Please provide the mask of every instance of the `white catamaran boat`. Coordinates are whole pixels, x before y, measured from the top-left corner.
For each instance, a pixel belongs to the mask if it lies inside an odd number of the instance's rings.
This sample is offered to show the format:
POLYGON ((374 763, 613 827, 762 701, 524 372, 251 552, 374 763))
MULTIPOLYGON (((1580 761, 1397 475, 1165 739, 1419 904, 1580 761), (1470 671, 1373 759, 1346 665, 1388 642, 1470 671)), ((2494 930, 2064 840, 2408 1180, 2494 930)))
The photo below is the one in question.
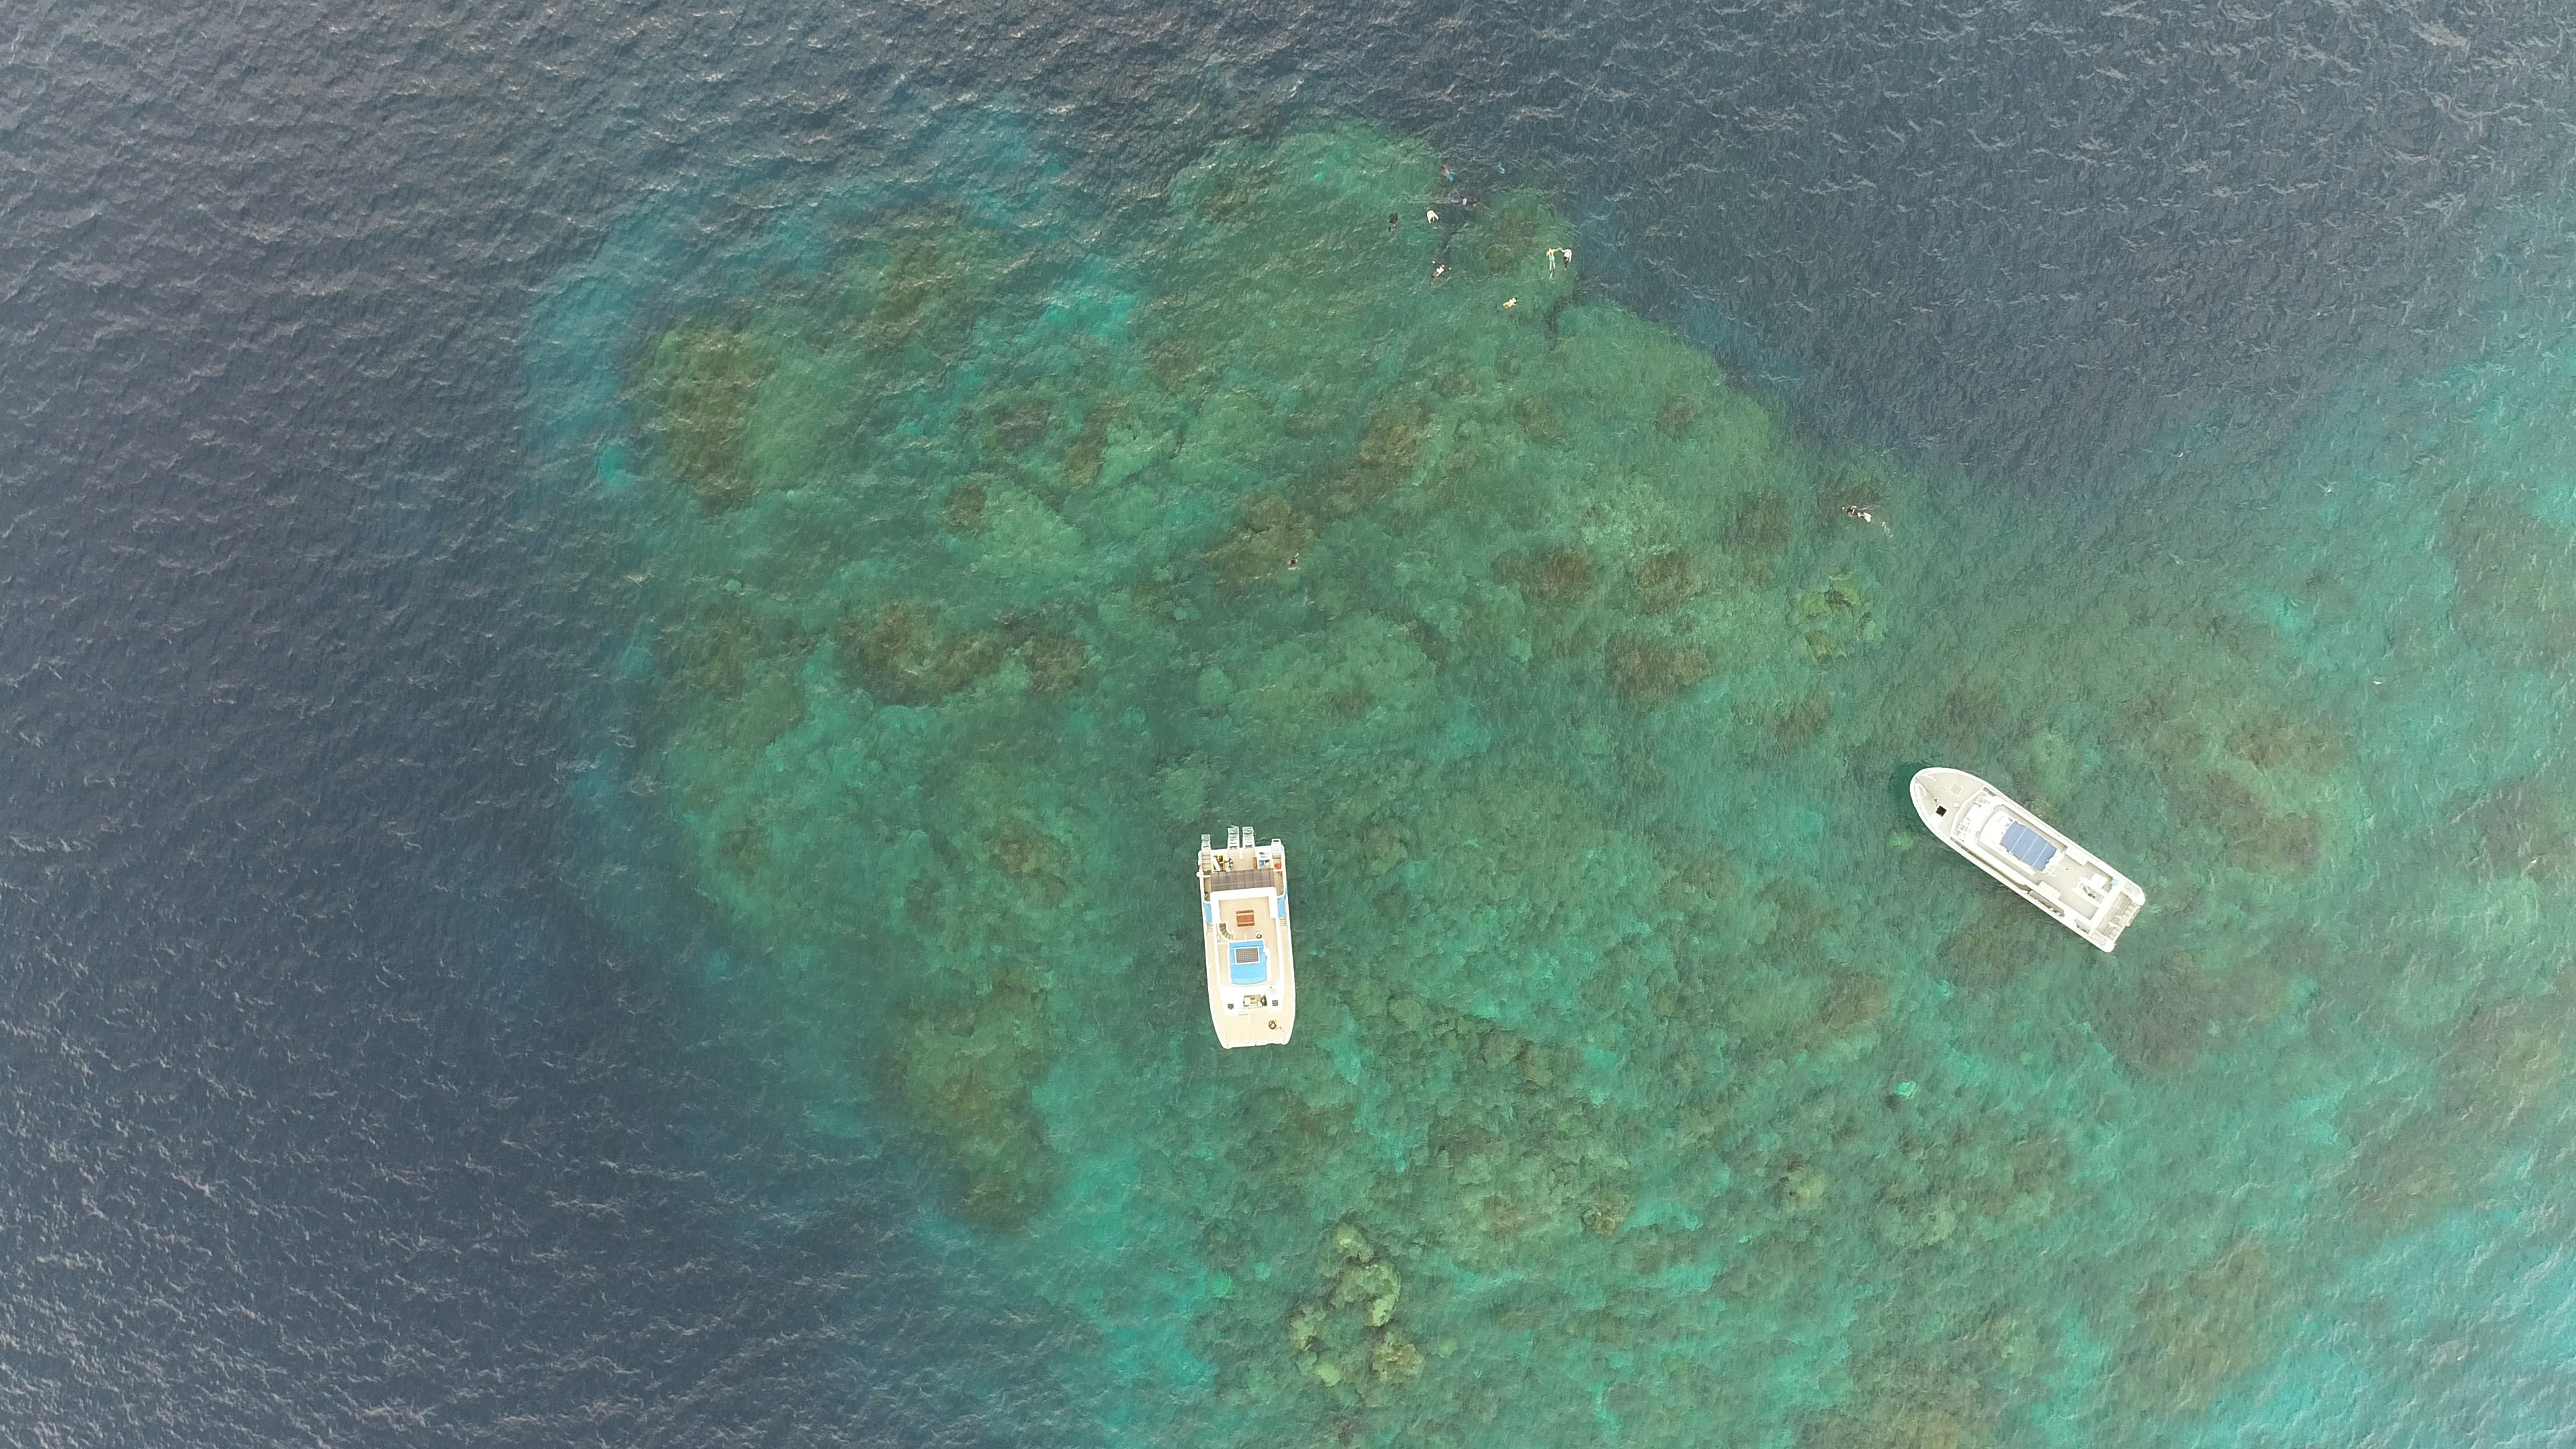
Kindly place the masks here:
POLYGON ((1203 834, 1197 862, 1210 1008, 1219 1040, 1224 1048, 1287 1043, 1293 1031, 1295 1007, 1294 969, 1284 847, 1278 840, 1258 845, 1250 827, 1229 827, 1227 846, 1218 850, 1203 834))
POLYGON ((1917 772, 1909 789, 1918 814, 1932 833, 1997 880, 2054 917, 2101 950, 2110 952, 2145 902, 2141 887, 1985 781, 1962 770, 1936 766, 1917 772))

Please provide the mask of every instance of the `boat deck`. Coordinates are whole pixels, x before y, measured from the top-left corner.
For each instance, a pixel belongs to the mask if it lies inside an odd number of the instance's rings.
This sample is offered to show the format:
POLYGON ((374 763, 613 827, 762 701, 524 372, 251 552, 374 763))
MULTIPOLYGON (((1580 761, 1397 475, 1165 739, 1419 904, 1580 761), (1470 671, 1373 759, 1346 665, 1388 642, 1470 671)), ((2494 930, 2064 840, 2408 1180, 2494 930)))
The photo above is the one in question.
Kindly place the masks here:
POLYGON ((2057 851, 2049 866, 2035 875, 2032 882, 2034 892, 2088 921, 2100 915, 2109 902, 2113 883, 2110 874, 2089 857, 2072 850, 2057 851))
POLYGON ((1295 1001, 1293 934, 1288 904, 1284 847, 1278 842, 1255 844, 1248 829, 1230 830, 1228 847, 1214 848, 1203 840, 1198 865, 1210 1008, 1221 1044, 1228 1047, 1285 1043, 1293 1033, 1295 1001))

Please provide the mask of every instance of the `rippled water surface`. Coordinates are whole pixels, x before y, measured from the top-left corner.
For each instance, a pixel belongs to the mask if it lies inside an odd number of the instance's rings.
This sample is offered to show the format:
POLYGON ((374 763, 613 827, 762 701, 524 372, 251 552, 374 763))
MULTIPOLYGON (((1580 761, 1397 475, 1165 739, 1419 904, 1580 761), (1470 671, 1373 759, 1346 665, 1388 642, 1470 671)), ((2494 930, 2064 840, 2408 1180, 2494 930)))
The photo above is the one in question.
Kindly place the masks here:
POLYGON ((0 753, 8 1142, 0 1151, 0 1421, 29 1443, 2486 1444, 2567 1435, 2569 913, 2576 812, 2561 755, 2576 598, 2568 35, 2542 6, 2095 9, 1887 4, 1469 14, 1426 7, 961 9, 42 7, 11 19, 0 61, 0 753), (1221 1054, 1208 1031, 1186 891, 1190 842, 1247 820, 1297 858, 1301 1008, 1292 1046, 1221 1054), (1920 834, 1901 785, 1934 761, 1986 774, 2138 878, 2151 902, 2115 956, 2089 950, 1920 834))

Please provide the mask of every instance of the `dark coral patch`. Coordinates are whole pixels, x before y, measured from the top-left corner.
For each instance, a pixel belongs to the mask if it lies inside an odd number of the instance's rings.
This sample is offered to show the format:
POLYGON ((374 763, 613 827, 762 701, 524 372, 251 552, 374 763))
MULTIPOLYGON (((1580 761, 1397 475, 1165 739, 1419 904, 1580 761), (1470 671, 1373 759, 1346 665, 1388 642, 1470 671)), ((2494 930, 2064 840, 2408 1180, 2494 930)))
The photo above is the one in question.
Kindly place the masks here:
POLYGON ((1030 637, 1021 647, 1022 658, 1030 676, 1032 688, 1041 695, 1060 694, 1073 688, 1081 682, 1091 663, 1090 651, 1080 638, 1061 631, 1042 631, 1030 637))
POLYGON ((1063 455, 1061 469, 1062 476, 1075 488, 1087 488, 1097 484, 1105 459, 1107 437, 1105 424, 1098 416, 1087 420, 1068 445, 1063 455))
POLYGON ((1071 851, 1060 841, 1030 821, 1016 818, 1004 822, 994 833, 989 849, 992 862, 1009 878, 1035 887, 1050 905, 1063 899, 1072 865, 1071 851))
POLYGON ((991 438, 994 446, 1006 453, 1021 453, 1036 447, 1047 438, 1052 419, 1052 407, 1043 397, 1031 397, 994 407, 990 415, 991 438))
POLYGON ((1772 737, 1782 749, 1795 749, 1811 741, 1824 730, 1831 718, 1831 698, 1821 689, 1807 691, 1779 712, 1772 722, 1772 737))
POLYGON ((1762 491, 1739 499, 1726 528, 1725 541, 1730 549, 1749 556, 1764 557, 1778 553, 1792 541, 1795 532, 1794 513, 1788 498, 1775 491, 1762 491))
POLYGON ((946 1171, 948 1206, 962 1221, 992 1231, 1014 1230, 1047 1205, 1061 1170, 1030 1095, 1053 1061, 1043 992, 1031 981, 1008 978, 987 990, 920 1003, 900 1013, 888 1052, 874 1065, 903 1123, 915 1132, 946 1171))
POLYGON ((2346 1193, 2351 1220, 2366 1231, 2397 1231, 2418 1227, 2468 1199, 2493 1170, 2514 1136, 2549 1118, 2565 1091, 2566 1047, 2576 1000, 2565 982, 2538 995, 2515 994, 2475 1007, 2444 1037, 2429 1092, 2421 1079, 2391 1084, 2387 1092, 2359 1095, 2344 1109, 2345 1131, 2359 1143, 2349 1165, 2346 1193))
POLYGON ((670 694, 708 744, 731 750, 757 750, 802 722, 807 708, 798 677, 814 640, 787 621, 760 617, 736 603, 710 609, 668 635, 670 694))
POLYGON ((1012 264, 988 234, 943 217, 916 214, 890 222, 862 246, 859 259, 843 275, 857 320, 851 332, 868 351, 890 357, 920 346, 939 364, 953 359, 970 342, 974 327, 998 302, 1012 264))
POLYGON ((2017 899, 1998 894, 1987 900, 1977 913, 1943 940, 1940 950, 1941 968, 1958 986, 1978 988, 2002 987, 2037 972, 2073 967, 2089 947, 2036 909, 2017 899))
POLYGON ((2144 1074, 2163 1074, 2189 1066, 2205 1052, 2225 1046, 2249 1027, 2277 1015, 2289 1003, 2289 981, 2262 960, 2246 960, 2224 969, 2209 967, 2188 954, 2175 954, 2127 976, 2105 975, 2101 989, 2103 1002, 2096 1016, 2096 1034, 2123 1064, 2144 1074))
POLYGON ((1819 1022, 1827 1034, 1838 1037, 1853 1034, 1869 1027, 1888 1011, 1892 1003, 1891 994, 1884 978, 1856 971, 1837 974, 1820 1010, 1819 1022))
POLYGON ((2317 725, 2273 713, 2247 721, 2229 733, 2226 744, 2227 752, 2266 772, 2289 772, 2313 776, 2328 773, 2344 764, 2348 753, 2342 740, 2317 725))
POLYGON ((1231 223, 1248 219, 1263 205, 1266 195, 1278 180, 1278 163, 1270 157, 1263 158, 1221 168, 1211 168, 1211 182, 1196 194, 1191 208, 1198 216, 1210 222, 1231 223))
POLYGON ((1234 585, 1248 584, 1284 571, 1313 540, 1313 526, 1280 494, 1264 492, 1247 499, 1232 526, 1205 554, 1210 566, 1224 582, 1234 585))
POLYGON ((1540 239, 1546 219, 1543 208, 1527 193, 1511 192, 1495 199, 1493 205, 1467 208, 1458 213, 1470 221, 1461 237, 1465 244, 1457 250, 1460 260, 1477 274, 1489 275, 1507 272, 1541 253, 1540 239))
POLYGON ((1699 594, 1702 586, 1696 564, 1687 550, 1676 547, 1650 552, 1633 570, 1636 612, 1649 615, 1667 613, 1684 605, 1699 594))
POLYGON ((2463 632, 2482 645, 2541 662, 2563 661, 2576 645, 2576 576, 2571 576, 2567 561, 2576 551, 2576 537, 2565 528, 2545 522, 2490 487, 2462 487, 2451 490, 2442 501, 2437 547, 2456 570, 2452 616, 2463 632))
POLYGON ((845 677, 887 703, 930 706, 976 681, 998 664, 1002 652, 998 641, 979 631, 953 634, 942 632, 930 611, 900 602, 866 615, 845 615, 835 630, 840 667, 845 677))
POLYGON ((2323 829, 2312 813, 2274 804, 2228 771, 2213 769, 2189 776, 2175 794, 2197 807, 2201 818, 2218 832, 2229 860, 2246 869, 2279 874, 2303 874, 2315 867, 2322 853, 2323 829))
POLYGON ((660 339, 645 367, 640 390, 647 408, 645 432, 656 458, 712 509, 730 509, 751 501, 757 488, 742 447, 754 395, 773 369, 770 357, 743 332, 717 322, 693 322, 674 327, 660 339))
POLYGON ((1927 718, 1928 732, 1932 739, 1946 743, 1966 743, 1990 738, 2006 715, 2006 704, 1999 684, 1989 676, 1971 673, 1942 692, 1927 718))
POLYGON ((1514 416, 1523 434, 1533 442, 1548 446, 1561 446, 1567 441, 1568 433, 1563 411, 1551 398, 1541 394, 1530 394, 1522 397, 1514 405, 1514 416))
POLYGON ((1668 440, 1677 441, 1687 437, 1699 421, 1700 413, 1697 404, 1688 395, 1676 394, 1667 400, 1658 411, 1655 422, 1659 435, 1668 440))
POLYGON ((1711 672, 1711 662, 1699 648, 1672 644, 1640 634, 1622 634, 1611 640, 1608 649, 1608 668, 1611 686, 1622 701, 1635 708, 1650 709, 1666 703, 1704 680, 1711 672))
POLYGON ((2560 795, 2532 776, 2521 776, 2464 796, 2453 804, 2450 817, 2465 829, 2474 847, 2473 860, 2480 873, 2492 877, 2525 876, 2547 885, 2565 879, 2572 859, 2576 861, 2576 825, 2560 795))
POLYGON ((1323 506, 1328 516, 1343 516, 1366 511, 1411 479, 1420 465, 1430 437, 1431 412, 1417 400, 1390 405, 1373 415, 1363 431, 1354 463, 1336 476, 1324 491, 1323 506))
POLYGON ((1597 581, 1597 570, 1588 554, 1577 547, 1557 547, 1528 552, 1514 550, 1498 556, 1491 568, 1495 579, 1513 585, 1531 604, 1554 609, 1578 603, 1591 592, 1597 581))
POLYGON ((940 522, 947 531, 963 536, 970 536, 980 533, 984 525, 988 491, 982 483, 970 479, 954 487, 941 505, 940 522))
POLYGON ((2278 1272, 2260 1243, 2250 1237, 2237 1240, 2208 1262, 2184 1274, 2150 1281, 2136 1298, 2132 1330, 2115 1354, 2109 1379, 2114 1400, 2133 1415, 2176 1416, 2203 1411, 2228 1384, 2263 1361, 2275 1348, 2289 1305, 2278 1272))

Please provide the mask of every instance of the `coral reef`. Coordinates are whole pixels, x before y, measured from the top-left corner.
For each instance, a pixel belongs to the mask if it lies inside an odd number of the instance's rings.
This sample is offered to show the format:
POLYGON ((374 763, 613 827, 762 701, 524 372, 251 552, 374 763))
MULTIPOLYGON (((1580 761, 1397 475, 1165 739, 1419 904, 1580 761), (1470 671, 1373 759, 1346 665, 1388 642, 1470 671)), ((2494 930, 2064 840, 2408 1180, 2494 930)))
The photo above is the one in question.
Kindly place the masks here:
POLYGON ((1424 1374, 1424 1352, 1393 1323, 1403 1288, 1394 1266, 1381 1258, 1356 1226, 1344 1222, 1333 1229, 1316 1265, 1324 1286, 1291 1314, 1286 1334, 1299 1369, 1327 1389, 1344 1389, 1349 1400, 1376 1408, 1424 1374))
POLYGON ((2576 550, 2576 531, 2541 519, 2501 489, 2469 486, 2451 491, 2442 500, 2436 546, 2454 570, 2451 619, 2460 632, 2515 664, 2557 665, 2576 645, 2576 582, 2572 582, 2565 563, 2576 550))
MULTIPOLYGON (((1171 178, 1160 214, 1102 218, 1051 192, 955 206, 860 205, 625 352, 619 443, 638 464, 634 777, 732 963, 703 997, 799 1128, 883 1139, 934 1171, 943 1239, 1013 1269, 1067 1321, 1068 1379, 1122 1385, 1113 1438, 1133 1443, 1974 1445, 2040 1441, 2028 1417, 2053 1394, 2141 1420, 2201 1412, 2276 1348, 2298 1295, 2294 1224, 2322 1191, 2349 1226, 2397 1233, 2462 1202, 2508 1143, 2552 1112, 2567 997, 2531 959, 2576 823, 2535 749, 2401 801, 2373 790, 2371 700, 2390 638, 2326 640, 2308 611, 2102 565, 2001 502, 1929 489, 1890 461, 1826 447, 1562 260, 1575 236, 1534 192, 1452 203, 1429 151, 1361 126, 1225 142, 1171 178), (1299 850, 1301 1017, 1292 1049, 1218 1055, 1207 1033, 1187 897, 1187 843, 1241 819, 1299 850), (2149 909, 2110 960, 1920 836, 1903 777, 1930 762, 1977 768, 2147 883, 2149 909), (2397 837, 2425 864, 2367 915, 2342 910, 2397 837), (2084 647, 2020 609, 1965 603, 2083 598, 2084 647), (2142 1244, 2137 1223, 2201 1223, 2142 1244)), ((2420 522, 2457 573, 2451 605, 2484 650, 2547 662, 2576 606, 2517 551, 2541 520, 2524 499, 2479 494, 2420 522)), ((2438 602, 2410 627, 2407 659, 2444 659, 2438 602)), ((2302 563, 2290 586, 2351 614, 2356 596, 2302 563)))
POLYGON ((749 501, 756 486, 743 449, 755 392, 768 377, 773 364, 760 345, 740 331, 712 320, 678 326, 663 335, 649 359, 639 386, 648 399, 648 435, 660 464, 689 485, 710 508, 731 508, 749 501))
POLYGON ((2140 965, 2123 964, 2103 974, 2097 1030, 2105 1044, 2126 1065, 2143 1073, 2167 1073, 2190 1065, 2206 1053, 2223 1048, 2248 1029, 2273 1018, 2290 1004, 2290 983, 2269 959, 2252 954, 2223 968, 2204 964, 2190 954, 2177 953, 2140 965))
POLYGON ((2259 1240, 2242 1236, 2224 1246, 2214 1257, 2183 1274, 2149 1280, 2134 1303, 2134 1327, 2120 1349, 2108 1381, 2113 1399, 2125 1412, 2164 1417, 2202 1410, 2228 1383, 2257 1365, 2269 1351, 2281 1321, 2292 1307, 2271 1257, 2259 1240))
POLYGON ((2544 992, 2511 995, 2477 1004, 2439 1033, 2430 1067, 2389 1088, 2357 1095, 2344 1114, 2345 1130, 2356 1145, 2343 1177, 2348 1219, 2368 1231, 2385 1233, 2421 1226, 2442 1212, 2466 1202, 2479 1188, 2507 1144, 2550 1118, 2563 1097, 2566 1044, 2576 1029, 2576 991, 2563 979, 2544 992))
POLYGON ((986 1229, 1018 1228, 1050 1201, 1059 1171, 1030 1096, 1051 1055, 1042 997, 1033 981, 1014 977, 972 998, 951 998, 912 1006, 898 1016, 885 1057, 877 1066, 898 1122, 917 1133, 951 1175, 950 1205, 960 1218, 986 1229))

